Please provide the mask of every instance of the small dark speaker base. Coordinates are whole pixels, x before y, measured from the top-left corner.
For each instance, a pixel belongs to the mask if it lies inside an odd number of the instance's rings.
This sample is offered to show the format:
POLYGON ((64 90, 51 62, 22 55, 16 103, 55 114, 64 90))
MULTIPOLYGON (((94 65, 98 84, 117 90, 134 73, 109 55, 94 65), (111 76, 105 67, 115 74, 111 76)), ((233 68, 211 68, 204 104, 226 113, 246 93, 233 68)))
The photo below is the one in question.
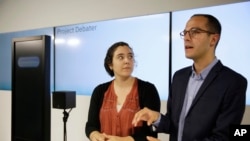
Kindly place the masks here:
POLYGON ((65 109, 74 108, 76 107, 76 92, 74 91, 54 91, 53 94, 53 108, 61 109, 65 109))

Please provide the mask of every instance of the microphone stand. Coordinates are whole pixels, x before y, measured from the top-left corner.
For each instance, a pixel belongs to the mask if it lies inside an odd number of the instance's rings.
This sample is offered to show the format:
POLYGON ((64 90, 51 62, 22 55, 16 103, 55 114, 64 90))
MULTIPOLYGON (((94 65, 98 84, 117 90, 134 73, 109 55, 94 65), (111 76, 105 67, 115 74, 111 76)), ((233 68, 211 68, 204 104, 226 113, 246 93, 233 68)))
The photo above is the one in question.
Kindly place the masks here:
POLYGON ((70 111, 71 113, 72 107, 68 113, 65 108, 63 112, 64 118, 63 116, 64 128, 64 141, 67 141, 67 133, 66 126, 67 120, 69 116, 70 111))

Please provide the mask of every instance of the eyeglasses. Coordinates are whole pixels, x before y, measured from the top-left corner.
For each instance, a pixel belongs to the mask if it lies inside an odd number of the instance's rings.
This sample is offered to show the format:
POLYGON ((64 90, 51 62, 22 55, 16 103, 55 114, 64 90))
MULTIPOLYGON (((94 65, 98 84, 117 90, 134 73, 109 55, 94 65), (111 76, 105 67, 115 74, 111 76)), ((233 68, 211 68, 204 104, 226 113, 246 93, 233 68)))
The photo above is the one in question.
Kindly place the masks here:
POLYGON ((183 40, 185 36, 188 32, 189 33, 189 37, 191 38, 195 38, 195 36, 201 33, 213 34, 217 34, 216 33, 201 29, 197 28, 191 28, 189 31, 185 30, 181 32, 180 31, 180 36, 183 40))

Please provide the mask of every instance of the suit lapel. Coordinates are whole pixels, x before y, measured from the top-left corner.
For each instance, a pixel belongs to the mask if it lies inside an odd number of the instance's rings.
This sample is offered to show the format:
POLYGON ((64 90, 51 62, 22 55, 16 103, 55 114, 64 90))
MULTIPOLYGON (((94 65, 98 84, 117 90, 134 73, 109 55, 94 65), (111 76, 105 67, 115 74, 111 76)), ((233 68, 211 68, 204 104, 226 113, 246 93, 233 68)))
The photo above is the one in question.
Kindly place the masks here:
MULTIPOLYGON (((195 99, 194 99, 190 108, 189 110, 190 112, 200 98, 204 93, 204 92, 208 87, 214 80, 216 77, 218 73, 221 69, 223 66, 221 62, 219 60, 218 62, 211 70, 205 79, 203 83, 198 91, 196 97, 195 95, 195 99)), ((188 113, 189 113, 188 111, 187 115, 188 117, 188 113)))
POLYGON ((178 81, 184 82, 182 83, 178 83, 182 85, 177 86, 180 88, 180 92, 179 92, 177 97, 175 98, 178 98, 178 101, 175 106, 178 106, 178 112, 177 110, 178 116, 176 117, 179 117, 183 107, 185 96, 187 87, 191 72, 192 72, 191 70, 191 66, 186 72, 182 74, 184 76, 179 77, 182 79, 178 81))

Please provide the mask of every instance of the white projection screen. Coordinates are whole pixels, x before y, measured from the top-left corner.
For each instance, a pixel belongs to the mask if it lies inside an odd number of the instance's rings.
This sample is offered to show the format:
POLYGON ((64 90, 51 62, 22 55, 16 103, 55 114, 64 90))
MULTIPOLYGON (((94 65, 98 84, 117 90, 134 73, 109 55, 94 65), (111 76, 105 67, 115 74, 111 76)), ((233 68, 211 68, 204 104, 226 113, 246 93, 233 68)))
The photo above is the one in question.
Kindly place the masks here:
MULTIPOLYGON (((55 41, 53 50, 51 56, 51 64, 55 64, 51 68, 51 89, 56 90, 69 90, 76 91, 77 95, 90 95, 96 85, 113 79, 106 72, 104 68, 104 59, 107 49, 114 43, 120 41, 124 41, 130 44, 133 49, 135 54, 136 64, 133 75, 139 78, 153 83, 157 87, 161 100, 167 100, 170 81, 173 73, 177 70, 186 66, 192 65, 192 61, 186 58, 185 59, 183 41, 178 34, 185 28, 186 21, 194 14, 199 13, 205 13, 214 15, 219 19, 222 25, 222 36, 216 51, 217 58, 221 60, 224 65, 228 66, 243 75, 250 81, 250 49, 249 45, 250 21, 250 2, 242 2, 238 3, 179 11, 172 11, 171 14, 172 19, 170 19, 170 13, 164 13, 126 18, 78 24, 53 27, 46 29, 40 29, 27 31, 8 33, 0 33, 0 40, 2 44, 0 48, 0 78, 0 90, 11 90, 11 60, 11 53, 10 42, 12 38, 29 35, 48 34, 52 36, 54 31, 55 41)), ((248 87, 246 104, 250 106, 250 91, 248 87)))
POLYGON ((73 90, 78 93, 76 94, 91 95, 94 88, 97 85, 113 79, 106 72, 104 68, 104 59, 107 49, 114 43, 120 41, 125 41, 132 47, 135 54, 136 66, 134 70, 133 76, 137 77, 146 81, 153 83, 157 88, 160 95, 161 99, 167 99, 168 92, 169 70, 169 13, 163 13, 165 14, 160 14, 136 17, 112 20, 81 24, 58 27, 55 30, 55 90, 73 90))
MULTIPOLYGON (((106 50, 114 43, 120 41, 124 41, 130 44, 134 51, 137 64, 134 71, 133 75, 144 80, 154 83, 157 88, 162 100, 166 100, 168 96, 169 78, 170 80, 169 72, 173 73, 180 68, 187 66, 192 65, 192 61, 185 58, 184 51, 183 41, 178 34, 185 28, 186 21, 194 14, 199 13, 205 13, 214 15, 219 19, 222 25, 222 36, 216 51, 217 58, 221 60, 223 64, 230 67, 250 80, 250 64, 247 62, 250 60, 248 43, 250 30, 250 2, 243 2, 239 3, 180 11, 172 11, 172 24, 171 31, 169 31, 170 15, 169 13, 151 15, 95 22, 57 27, 55 29, 55 90, 73 90, 82 95, 90 95, 96 85, 113 79, 106 72, 103 65, 106 50), (172 52, 169 52, 169 32, 172 32, 172 52), (171 55, 171 63, 169 63, 169 56, 171 55)), ((250 91, 247 89, 247 105, 250 105, 250 91)))

